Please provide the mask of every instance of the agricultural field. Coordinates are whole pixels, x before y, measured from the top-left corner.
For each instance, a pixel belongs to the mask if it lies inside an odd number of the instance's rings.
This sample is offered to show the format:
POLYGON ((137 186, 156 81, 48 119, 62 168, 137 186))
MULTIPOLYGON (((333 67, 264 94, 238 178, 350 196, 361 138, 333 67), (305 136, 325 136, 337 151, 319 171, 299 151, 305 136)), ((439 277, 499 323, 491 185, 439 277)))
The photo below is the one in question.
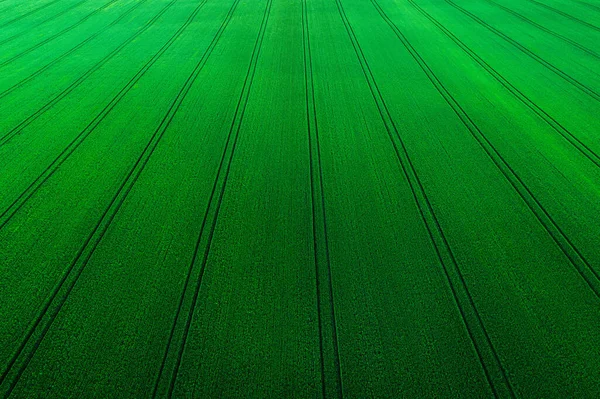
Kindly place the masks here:
POLYGON ((0 0, 0 398, 600 398, 600 0, 0 0))

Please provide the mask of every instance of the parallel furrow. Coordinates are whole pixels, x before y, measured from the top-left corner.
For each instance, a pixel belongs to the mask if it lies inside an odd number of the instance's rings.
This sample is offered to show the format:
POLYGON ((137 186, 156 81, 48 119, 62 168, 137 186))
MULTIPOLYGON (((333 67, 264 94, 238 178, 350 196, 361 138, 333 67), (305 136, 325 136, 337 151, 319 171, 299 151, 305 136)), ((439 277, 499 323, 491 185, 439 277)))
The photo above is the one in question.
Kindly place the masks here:
POLYGON ((134 34, 112 51, 73 82, 61 92, 54 97, 43 106, 20 123, 0 138, 0 146, 4 145, 12 139, 16 135, 20 133, 29 125, 67 96, 95 72, 103 66, 120 52, 124 48, 131 43, 147 30, 152 27, 155 22, 174 4, 179 0, 172 0, 157 14, 134 34))
POLYGON ((308 13, 306 4, 306 0, 302 0, 302 7, 303 43, 307 126, 308 133, 311 189, 312 221, 313 229, 313 245, 315 269, 317 308, 319 335, 322 392, 323 398, 334 397, 343 398, 343 388, 338 341, 331 267, 327 234, 327 223, 323 182, 323 169, 321 163, 321 156, 313 74, 308 13), (325 352, 326 345, 331 347, 333 370, 328 370, 325 352), (330 331, 326 331, 325 318, 329 318, 330 331), (328 377, 332 373, 335 377, 334 381, 330 383, 328 377), (320 278, 324 275, 325 279, 320 278))
POLYGON ((595 58, 600 59, 600 55, 594 51, 580 44, 575 41, 564 36, 546 27, 541 25, 519 13, 505 6, 500 4, 493 0, 484 0, 500 8, 530 25, 531 25, 561 40, 583 51, 589 55, 595 58))
POLYGON ((600 12, 600 6, 599 6, 585 2, 581 1, 579 1, 577 2, 596 11, 600 12))
MULTIPOLYGON (((165 133, 178 110, 183 100, 190 88, 199 70, 195 70, 185 83, 172 103, 167 113, 153 134, 142 152, 116 192, 108 206, 80 249, 46 302, 38 316, 31 326, 17 350, 9 362, 6 369, 0 377, 0 386, 5 383, 14 366, 21 356, 25 357, 15 376, 11 381, 6 393, 5 398, 10 395, 63 306, 90 259, 121 207, 124 201, 132 189, 165 133), (40 331, 36 339, 32 339, 38 328, 40 331), (32 347, 27 353, 23 353, 28 345, 32 347), (63 295, 59 297, 60 291, 64 291, 63 295)), ((201 2, 194 11, 194 16, 205 3, 201 2)), ((194 17, 190 17, 186 22, 187 27, 194 17)))
MULTIPOLYGON (((189 332, 201 286, 202 279, 206 266, 221 206, 238 140, 256 69, 258 59, 262 45, 271 8, 272 0, 268 0, 260 31, 253 52, 251 61, 230 129, 225 150, 223 154, 208 205, 206 216, 212 212, 212 220, 200 266, 200 273, 185 326, 174 370, 170 381, 168 397, 172 397, 178 373, 182 360, 189 332), (214 199, 218 190, 218 197, 215 204, 214 199)), ((196 247, 194 251, 197 255, 204 233, 204 229, 202 229, 198 238, 196 247)))
POLYGON ((0 46, 5 44, 13 40, 26 34, 36 30, 36 28, 61 16, 65 14, 79 6, 91 0, 84 0, 72 5, 56 14, 49 17, 37 23, 33 26, 28 28, 28 29, 0 41, 0 46))
POLYGON ((201 248, 204 248, 199 267, 199 272, 190 306, 183 330, 180 344, 169 381, 167 396, 170 399, 173 395, 188 337, 203 279, 219 214, 238 140, 256 69, 272 5, 272 0, 268 0, 259 31, 253 50, 250 64, 247 71, 242 90, 234 115, 218 170, 193 254, 190 268, 193 269, 198 260, 201 248), (204 230, 210 218, 211 220, 209 231, 204 230))
POLYGON ((566 140, 583 155, 600 168, 600 156, 565 127, 547 112, 526 95, 522 92, 500 73, 490 65, 441 23, 412 0, 407 0, 411 5, 438 28, 474 61, 487 71, 491 76, 510 92, 520 101, 530 109, 543 120, 562 137, 566 140))
POLYGON ((19 210, 35 193, 60 167, 75 151, 128 93, 156 62, 171 46, 179 37, 193 20, 207 0, 203 0, 186 21, 178 30, 127 83, 110 101, 103 109, 67 146, 18 197, 11 204, 0 216, 0 229, 2 229, 19 210))
MULTIPOLYGON (((199 242, 197 242, 192 257, 178 305, 174 318, 161 363, 155 382, 153 390, 152 397, 156 398, 159 394, 160 385, 167 366, 168 357, 175 338, 176 330, 179 319, 183 310, 184 301, 191 282, 196 259, 200 249, 199 242)), ((191 76, 192 78, 190 86, 194 83, 199 73, 204 67, 225 30, 229 24, 240 0, 236 0, 233 4, 229 11, 202 57, 191 76)), ((208 219, 208 208, 207 208, 199 231, 203 232, 208 219)), ((213 195, 215 193, 217 181, 215 181, 213 188, 213 195)))
POLYGON ((58 38, 64 34, 72 30, 103 10, 115 3, 122 0, 112 0, 105 4, 101 7, 95 10, 78 21, 55 34, 48 37, 33 46, 30 47, 20 53, 15 55, 0 63, 0 68, 4 67, 9 64, 50 42, 58 38))
POLYGON ((482 26, 511 44, 525 54, 541 64, 567 82, 580 90, 595 100, 600 102, 600 95, 594 90, 555 66, 505 34, 492 26, 467 10, 458 5, 451 0, 444 0, 450 5, 482 26))
MULTIPOLYGON (((441 82, 415 49, 411 47, 411 53, 431 82, 453 110, 491 160, 519 195, 537 219, 591 289, 600 299, 600 276, 560 227, 550 214, 543 206, 515 171, 459 104, 441 82)), ((390 19, 392 29, 400 35, 400 31, 390 19)))
POLYGON ((23 19, 40 11, 62 0, 54 0, 45 4, 17 17, 13 18, 13 19, 1 24, 0 29, 8 26, 23 19))
POLYGON ((600 27, 596 26, 572 15, 564 12, 556 8, 540 2, 536 0, 528 0, 528 1, 553 12, 563 16, 568 19, 588 27, 592 29, 600 32, 600 27))
POLYGON ((141 0, 136 3, 111 23, 87 38, 83 41, 60 56, 44 66, 32 73, 28 76, 0 93, 0 100, 24 85, 50 68, 69 56, 106 31, 115 26, 136 9, 149 0, 141 0))
MULTIPOLYGON (((409 153, 379 88, 366 58, 339 0, 335 0, 352 43, 375 102, 392 144, 399 162, 412 193, 420 214, 445 275, 465 327, 480 361, 484 373, 491 389, 496 397, 516 397, 515 393, 471 295, 454 254, 445 235, 411 159, 409 153)), ((407 49, 412 49, 411 45, 397 29, 392 28, 407 49)), ((374 6, 389 24, 389 19, 382 11, 378 3, 372 0, 374 6)))

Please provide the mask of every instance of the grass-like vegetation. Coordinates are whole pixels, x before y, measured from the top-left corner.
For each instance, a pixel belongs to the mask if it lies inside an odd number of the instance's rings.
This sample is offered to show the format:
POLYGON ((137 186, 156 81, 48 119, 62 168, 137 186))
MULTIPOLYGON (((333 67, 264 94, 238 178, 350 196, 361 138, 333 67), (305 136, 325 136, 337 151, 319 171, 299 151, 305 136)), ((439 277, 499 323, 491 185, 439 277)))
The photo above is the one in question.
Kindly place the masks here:
POLYGON ((381 398, 600 398, 600 2, 585 0, 0 0, 0 396, 13 398, 142 398, 146 397, 381 398))

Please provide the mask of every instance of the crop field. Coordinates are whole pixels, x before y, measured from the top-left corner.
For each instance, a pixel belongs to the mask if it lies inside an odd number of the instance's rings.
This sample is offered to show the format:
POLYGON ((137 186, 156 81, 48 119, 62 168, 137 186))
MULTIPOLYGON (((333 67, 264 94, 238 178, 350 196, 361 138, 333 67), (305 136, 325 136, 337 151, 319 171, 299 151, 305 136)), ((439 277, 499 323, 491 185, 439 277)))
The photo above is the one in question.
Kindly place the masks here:
POLYGON ((600 0, 0 0, 0 398, 600 398, 600 0))

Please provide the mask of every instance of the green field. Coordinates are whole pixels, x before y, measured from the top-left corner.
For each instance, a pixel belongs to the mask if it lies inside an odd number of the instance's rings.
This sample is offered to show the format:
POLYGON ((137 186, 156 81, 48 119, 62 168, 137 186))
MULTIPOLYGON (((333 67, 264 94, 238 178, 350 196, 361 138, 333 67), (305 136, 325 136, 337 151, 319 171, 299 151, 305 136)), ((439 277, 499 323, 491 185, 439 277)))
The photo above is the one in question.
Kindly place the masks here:
POLYGON ((0 0, 0 398, 600 398, 600 0, 0 0))

